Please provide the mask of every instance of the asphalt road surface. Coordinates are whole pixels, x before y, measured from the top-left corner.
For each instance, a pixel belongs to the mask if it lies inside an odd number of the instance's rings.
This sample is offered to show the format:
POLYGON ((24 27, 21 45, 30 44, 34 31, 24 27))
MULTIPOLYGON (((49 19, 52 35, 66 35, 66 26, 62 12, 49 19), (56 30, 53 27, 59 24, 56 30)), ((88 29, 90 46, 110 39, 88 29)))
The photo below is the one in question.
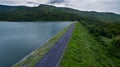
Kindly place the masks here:
POLYGON ((55 67, 56 65, 59 61, 64 51, 65 47, 67 44, 72 34, 72 32, 75 26, 75 23, 73 23, 66 33, 62 36, 60 40, 55 44, 45 56, 37 63, 35 67, 55 67))

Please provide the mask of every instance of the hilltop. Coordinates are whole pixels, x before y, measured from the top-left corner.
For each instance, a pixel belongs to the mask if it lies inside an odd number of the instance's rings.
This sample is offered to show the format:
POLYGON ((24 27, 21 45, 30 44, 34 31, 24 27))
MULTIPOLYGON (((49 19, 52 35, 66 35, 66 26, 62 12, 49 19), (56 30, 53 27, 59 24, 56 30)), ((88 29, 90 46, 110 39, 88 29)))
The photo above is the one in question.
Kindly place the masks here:
POLYGON ((120 15, 118 14, 113 13, 101 12, 89 11, 91 12, 87 11, 81 11, 69 8, 63 7, 55 7, 55 6, 40 4, 42 5, 40 5, 36 7, 32 7, 18 6, 10 6, 0 5, 0 21, 65 21, 84 20, 101 22, 101 21, 104 22, 102 21, 109 22, 120 22, 120 15))

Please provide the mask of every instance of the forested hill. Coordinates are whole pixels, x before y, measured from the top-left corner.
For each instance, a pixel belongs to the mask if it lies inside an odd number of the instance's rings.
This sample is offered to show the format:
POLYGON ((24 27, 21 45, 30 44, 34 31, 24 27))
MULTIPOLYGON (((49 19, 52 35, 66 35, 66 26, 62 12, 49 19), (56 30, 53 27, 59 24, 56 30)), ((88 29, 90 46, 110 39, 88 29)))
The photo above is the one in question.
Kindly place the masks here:
POLYGON ((120 22, 120 15, 112 13, 105 13, 95 12, 81 11, 68 8, 60 7, 56 7, 47 5, 43 5, 43 4, 37 7, 33 7, 17 6, 6 6, 0 5, 0 21, 69 21, 74 20, 72 21, 77 20, 87 20, 98 21, 113 22, 120 22))
POLYGON ((2 10, 6 11, 11 10, 16 10, 22 8, 28 8, 24 6, 10 6, 4 5, 0 5, 0 11, 4 11, 2 10))

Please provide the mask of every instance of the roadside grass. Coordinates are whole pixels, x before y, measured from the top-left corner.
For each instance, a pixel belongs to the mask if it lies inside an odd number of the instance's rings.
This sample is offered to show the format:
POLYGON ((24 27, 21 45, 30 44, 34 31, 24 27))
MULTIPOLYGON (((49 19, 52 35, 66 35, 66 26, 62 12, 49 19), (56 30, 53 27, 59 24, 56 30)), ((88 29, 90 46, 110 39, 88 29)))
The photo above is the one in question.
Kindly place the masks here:
POLYGON ((54 37, 49 40, 39 48, 34 51, 27 57, 23 58, 24 59, 19 62, 13 65, 12 67, 35 67, 35 64, 39 62, 40 61, 43 56, 44 58, 44 55, 56 44, 54 43, 58 43, 56 42, 64 35, 62 34, 66 34, 65 33, 69 28, 71 25, 70 25, 63 30, 54 36, 54 37))
POLYGON ((76 25, 76 26, 73 33, 70 41, 66 50, 65 49, 65 53, 61 62, 60 67, 116 67, 113 61, 110 57, 106 55, 105 51, 103 49, 102 45, 100 45, 98 41, 93 38, 95 37, 93 37, 89 34, 87 30, 81 23, 77 22, 76 25))

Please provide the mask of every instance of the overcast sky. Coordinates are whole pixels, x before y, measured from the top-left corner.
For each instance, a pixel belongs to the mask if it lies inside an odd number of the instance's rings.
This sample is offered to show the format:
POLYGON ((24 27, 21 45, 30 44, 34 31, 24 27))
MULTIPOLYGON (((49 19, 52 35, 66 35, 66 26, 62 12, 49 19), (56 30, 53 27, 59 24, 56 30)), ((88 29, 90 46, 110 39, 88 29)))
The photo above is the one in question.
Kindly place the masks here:
POLYGON ((119 13, 120 15, 120 0, 0 0, 0 4, 7 5, 19 5, 32 6, 36 6, 40 4, 51 4, 56 6, 65 7, 69 7, 81 10, 93 11, 106 12, 110 12, 119 13))

